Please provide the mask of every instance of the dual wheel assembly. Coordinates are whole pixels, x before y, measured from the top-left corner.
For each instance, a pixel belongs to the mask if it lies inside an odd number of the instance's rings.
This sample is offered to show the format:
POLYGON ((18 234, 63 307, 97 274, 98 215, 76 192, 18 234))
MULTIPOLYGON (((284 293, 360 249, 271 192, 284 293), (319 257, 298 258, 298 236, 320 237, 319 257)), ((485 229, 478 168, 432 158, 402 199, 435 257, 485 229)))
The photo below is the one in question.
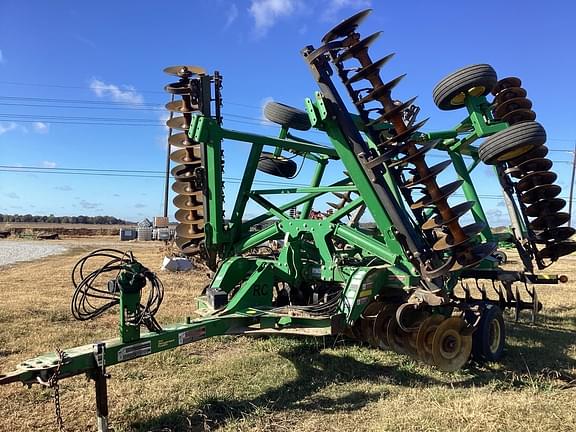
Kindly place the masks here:
POLYGON ((480 320, 472 312, 453 316, 447 316, 423 310, 409 309, 401 306, 374 301, 366 307, 360 318, 352 328, 352 334, 356 338, 378 348, 391 350, 408 356, 446 372, 453 372, 463 367, 471 357, 477 362, 498 361, 503 355, 505 339, 505 328, 501 310, 494 304, 480 304, 480 320))
POLYGON ((545 267, 544 260, 552 263, 562 256, 576 252, 576 243, 569 240, 576 230, 568 226, 562 226, 569 221, 569 214, 561 210, 566 206, 566 201, 558 197, 561 192, 561 187, 555 183, 558 177, 551 169, 553 162, 546 157, 549 151, 546 145, 546 131, 536 120, 536 115, 519 78, 509 77, 499 80, 493 68, 485 63, 463 68, 447 76, 434 88, 433 97, 436 104, 441 110, 451 110, 465 107, 466 96, 494 96, 490 107, 493 120, 508 123, 509 127, 488 137, 478 148, 478 157, 489 166, 499 164, 503 166, 518 199, 520 209, 525 219, 528 236, 538 247, 534 253, 540 264, 545 267))

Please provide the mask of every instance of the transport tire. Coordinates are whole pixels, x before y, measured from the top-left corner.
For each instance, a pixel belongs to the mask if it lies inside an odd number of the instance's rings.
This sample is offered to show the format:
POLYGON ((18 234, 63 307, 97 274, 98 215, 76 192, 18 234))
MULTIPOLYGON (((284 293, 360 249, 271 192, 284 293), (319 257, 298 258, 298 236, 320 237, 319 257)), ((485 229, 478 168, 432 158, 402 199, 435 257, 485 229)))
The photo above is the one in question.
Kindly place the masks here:
POLYGON ((311 128, 311 124, 307 113, 299 109, 277 102, 268 102, 264 108, 264 116, 270 121, 285 127, 298 130, 305 131, 311 128))
POLYGON ((492 304, 487 304, 484 310, 477 328, 473 335, 472 355, 475 360, 482 362, 492 362, 500 360, 503 355, 505 343, 505 326, 501 309, 497 306, 492 304))
POLYGON ((480 145, 478 152, 480 159, 485 163, 491 165, 512 160, 544 144, 546 140, 546 133, 543 127, 539 123, 531 121, 516 124, 489 137, 480 145))
POLYGON ((464 107, 465 95, 480 96, 484 96, 490 93, 492 89, 497 83, 497 75, 494 69, 488 64, 478 64, 465 67, 458 70, 447 76, 436 85, 433 91, 433 100, 440 110, 452 110, 464 107))
POLYGON ((297 164, 293 160, 280 156, 275 156, 271 153, 267 152, 262 152, 257 167, 258 170, 271 175, 284 178, 292 178, 296 174, 297 168, 297 164))

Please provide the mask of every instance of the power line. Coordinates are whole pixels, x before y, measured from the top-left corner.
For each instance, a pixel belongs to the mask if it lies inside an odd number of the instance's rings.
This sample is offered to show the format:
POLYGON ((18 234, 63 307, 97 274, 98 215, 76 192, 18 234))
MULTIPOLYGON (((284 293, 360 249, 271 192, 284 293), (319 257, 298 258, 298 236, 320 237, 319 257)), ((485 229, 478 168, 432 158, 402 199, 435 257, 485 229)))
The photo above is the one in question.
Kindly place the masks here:
MULTIPOLYGON (((0 172, 23 173, 56 174, 79 175, 93 175, 100 176, 123 177, 158 178, 165 178, 164 171, 150 170, 136 170, 114 169, 73 168, 52 168, 46 167, 24 166, 0 165, 0 172)), ((265 180, 254 180, 254 183, 265 184, 271 184, 288 187, 301 186, 310 186, 302 183, 289 183, 265 180)), ((234 184, 242 182, 242 178, 224 176, 223 180, 234 184)))
MULTIPOLYGON (((9 81, 0 81, 0 84, 14 85, 18 86, 35 87, 43 87, 62 88, 75 89, 90 90, 94 90, 98 89, 107 90, 107 87, 91 86, 93 87, 85 86, 74 86, 54 84, 38 83, 19 82, 9 81)), ((236 102, 231 102, 227 101, 226 103, 232 105, 241 107, 261 110, 262 106, 257 106, 236 102)), ((167 93, 163 91, 157 90, 134 90, 135 93, 156 94, 161 94, 166 95, 167 93)))
MULTIPOLYGON (((80 99, 45 98, 35 97, 10 96, 0 96, 0 100, 16 101, 20 100, 37 102, 41 104, 29 104, 0 102, 1 106, 18 106, 44 108, 58 108, 89 109, 141 111, 167 112, 164 107, 165 102, 151 103, 136 103, 117 101, 107 101, 80 99), (95 106, 78 106, 48 105, 49 102, 79 104, 84 103, 93 105, 95 106), (112 105, 110 108, 105 105, 112 105)), ((225 112, 222 116, 250 120, 254 123, 245 122, 244 124, 277 128, 279 126, 272 124, 267 124, 260 118, 225 112)), ((565 142, 573 142, 575 140, 559 138, 548 138, 548 141, 565 142)), ((226 104, 251 108, 262 108, 244 104, 230 102, 226 102, 226 104)), ((552 152, 558 152, 573 153, 572 149, 548 149, 552 152)), ((83 88, 88 89, 87 87, 67 86, 57 86, 67 88, 83 88)), ((324 133, 316 130, 310 130, 309 132, 325 135, 324 133)), ((66 124, 71 124, 73 123, 58 122, 54 121, 53 123, 66 124)), ((76 123, 79 124, 92 124, 103 125, 99 123, 76 123)), ((7 121, 16 121, 9 118, 7 121)), ((239 121, 227 120, 239 123, 239 121)), ((166 94, 163 91, 158 93, 166 94)))

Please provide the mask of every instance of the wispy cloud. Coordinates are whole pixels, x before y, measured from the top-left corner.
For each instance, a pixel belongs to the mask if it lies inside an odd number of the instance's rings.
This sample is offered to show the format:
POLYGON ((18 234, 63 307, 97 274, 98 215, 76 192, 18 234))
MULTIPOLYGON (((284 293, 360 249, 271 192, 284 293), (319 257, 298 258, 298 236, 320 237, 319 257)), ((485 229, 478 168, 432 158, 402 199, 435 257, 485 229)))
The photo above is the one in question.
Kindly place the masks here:
POLYGON ((321 17, 325 21, 334 21, 338 18, 338 14, 343 10, 348 9, 354 9, 359 12, 362 9, 370 7, 372 2, 371 0, 330 0, 325 3, 324 11, 321 17))
POLYGON ((5 60, 4 59, 3 53, 1 49, 0 52, 0 63, 4 63, 5 60))
POLYGON ((14 122, 3 122, 1 123, 0 124, 0 135, 2 135, 6 133, 14 130, 17 128, 17 124, 14 122))
POLYGON ((34 131, 41 134, 45 134, 49 132, 49 124, 44 122, 34 122, 32 125, 34 131))
POLYGON ((96 48, 96 44, 91 40, 80 35, 76 34, 71 36, 73 37, 73 38, 86 45, 92 48, 96 48))
POLYGON ((96 209, 100 208, 101 204, 102 203, 89 202, 85 200, 80 200, 79 203, 82 208, 88 210, 96 209))
POLYGON ((231 26, 238 17, 238 9, 235 3, 232 3, 232 4, 229 8, 226 14, 226 21, 224 25, 224 29, 225 29, 231 26))
POLYGON ((74 189, 71 186, 67 185, 64 185, 60 186, 55 186, 53 189, 61 191, 71 191, 74 189))
POLYGON ((143 96, 136 91, 135 87, 128 85, 118 85, 106 83, 103 81, 93 78, 90 82, 89 86, 95 95, 102 98, 108 98, 116 102, 120 102, 135 105, 142 104, 144 100, 143 96))
POLYGON ((20 196, 14 192, 10 192, 10 193, 3 194, 7 197, 11 199, 20 199, 20 196))
POLYGON ((136 208, 146 208, 147 206, 147 205, 142 203, 138 203, 133 206, 136 208))
POLYGON ((57 164, 56 162, 50 161, 42 161, 42 166, 46 168, 56 168, 57 164))
POLYGON ((250 7, 248 10, 254 19, 256 35, 261 36, 265 35, 272 26, 276 23, 278 19, 289 16, 296 12, 299 1, 297 0, 252 0, 250 7))

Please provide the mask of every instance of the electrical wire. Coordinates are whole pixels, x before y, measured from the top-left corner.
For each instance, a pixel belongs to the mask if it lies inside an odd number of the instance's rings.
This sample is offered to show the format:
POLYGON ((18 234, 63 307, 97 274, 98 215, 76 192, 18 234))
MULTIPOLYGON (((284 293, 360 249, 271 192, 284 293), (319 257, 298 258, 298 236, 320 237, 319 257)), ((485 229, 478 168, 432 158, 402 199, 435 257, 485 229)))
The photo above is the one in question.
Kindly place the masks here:
POLYGON ((144 304, 139 304, 137 313, 126 317, 129 324, 138 325, 144 324, 151 331, 161 331, 161 327, 154 318, 163 300, 164 288, 162 283, 155 274, 143 266, 139 274, 132 271, 138 263, 131 252, 124 252, 114 249, 103 248, 94 251, 80 259, 73 268, 71 275, 74 291, 71 302, 71 311, 75 319, 83 321, 98 317, 111 308, 119 304, 122 286, 119 282, 119 278, 122 272, 130 274, 131 280, 140 282, 148 287, 148 295, 144 304), (105 263, 93 271, 86 270, 90 262, 106 259, 105 263), (108 280, 105 289, 101 288, 101 278, 111 273, 115 274, 113 278, 108 280))

